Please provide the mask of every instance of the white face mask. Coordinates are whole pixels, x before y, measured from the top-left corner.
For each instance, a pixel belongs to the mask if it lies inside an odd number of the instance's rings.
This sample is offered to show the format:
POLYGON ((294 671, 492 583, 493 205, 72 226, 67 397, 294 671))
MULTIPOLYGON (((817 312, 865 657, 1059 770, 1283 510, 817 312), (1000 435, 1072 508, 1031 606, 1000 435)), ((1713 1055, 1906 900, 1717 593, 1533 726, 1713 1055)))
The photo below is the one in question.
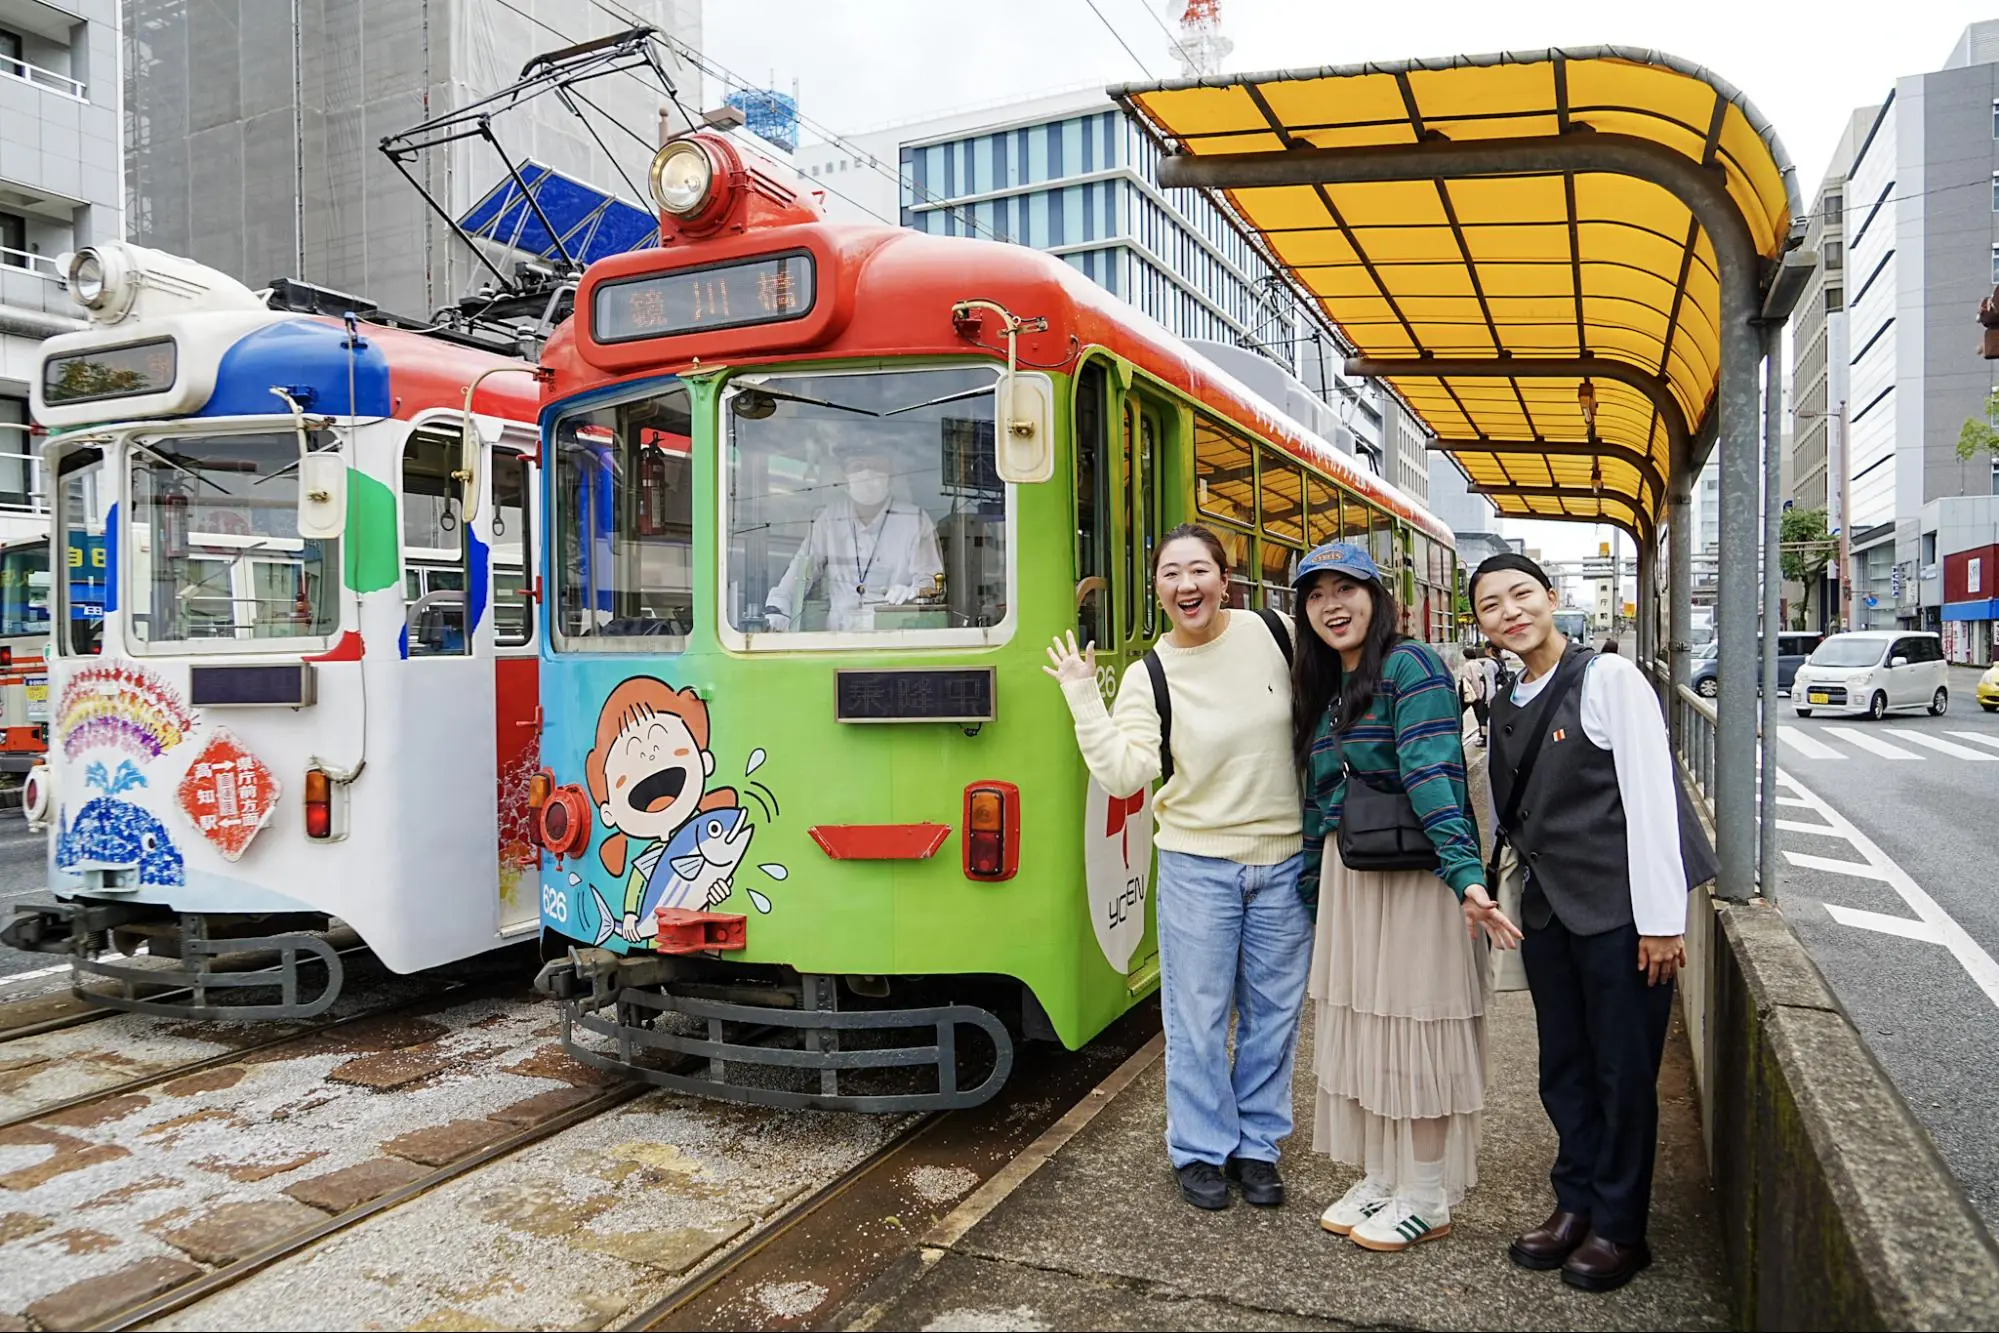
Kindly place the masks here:
POLYGON ((874 508, 886 501, 889 491, 889 481, 886 473, 870 469, 853 471, 848 477, 848 488, 850 497, 855 504, 863 508, 874 508))

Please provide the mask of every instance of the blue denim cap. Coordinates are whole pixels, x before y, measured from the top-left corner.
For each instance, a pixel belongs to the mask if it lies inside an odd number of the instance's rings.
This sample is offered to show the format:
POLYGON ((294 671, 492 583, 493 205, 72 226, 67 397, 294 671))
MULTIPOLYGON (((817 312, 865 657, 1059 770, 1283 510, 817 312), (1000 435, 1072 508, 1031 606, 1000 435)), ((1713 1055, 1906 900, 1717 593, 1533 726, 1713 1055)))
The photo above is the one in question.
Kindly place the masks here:
POLYGON ((1380 572, 1367 550, 1358 543, 1338 541, 1325 543, 1311 550, 1299 564, 1294 580, 1294 587, 1301 587, 1320 572, 1334 572, 1353 578, 1380 582, 1380 572))

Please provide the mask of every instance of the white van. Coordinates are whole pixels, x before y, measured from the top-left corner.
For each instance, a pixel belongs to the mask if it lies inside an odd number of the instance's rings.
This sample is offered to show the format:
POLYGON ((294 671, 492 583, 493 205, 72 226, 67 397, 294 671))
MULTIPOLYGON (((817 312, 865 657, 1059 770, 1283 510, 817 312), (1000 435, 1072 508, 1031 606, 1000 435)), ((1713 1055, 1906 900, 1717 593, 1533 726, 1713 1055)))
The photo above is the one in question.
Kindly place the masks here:
POLYGON ((1947 668, 1939 634, 1903 631, 1857 631, 1831 635, 1825 639, 1796 672, 1791 695, 1801 718, 1818 712, 1868 716, 1877 720, 1891 711, 1925 709, 1935 717, 1948 711, 1947 668))

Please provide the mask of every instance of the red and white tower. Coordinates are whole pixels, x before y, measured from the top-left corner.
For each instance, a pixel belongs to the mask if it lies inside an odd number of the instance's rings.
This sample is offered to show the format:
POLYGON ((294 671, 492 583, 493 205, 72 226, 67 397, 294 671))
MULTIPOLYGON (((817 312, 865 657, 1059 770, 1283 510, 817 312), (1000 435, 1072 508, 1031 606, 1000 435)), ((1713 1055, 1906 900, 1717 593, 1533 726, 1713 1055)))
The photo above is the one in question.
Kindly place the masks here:
MULTIPOLYGON (((1185 0, 1179 20, 1179 31, 1175 46, 1183 77, 1193 77, 1217 74, 1233 48, 1233 42, 1222 34, 1218 0, 1185 0)), ((1169 7, 1180 5, 1180 0, 1169 0, 1169 7)))

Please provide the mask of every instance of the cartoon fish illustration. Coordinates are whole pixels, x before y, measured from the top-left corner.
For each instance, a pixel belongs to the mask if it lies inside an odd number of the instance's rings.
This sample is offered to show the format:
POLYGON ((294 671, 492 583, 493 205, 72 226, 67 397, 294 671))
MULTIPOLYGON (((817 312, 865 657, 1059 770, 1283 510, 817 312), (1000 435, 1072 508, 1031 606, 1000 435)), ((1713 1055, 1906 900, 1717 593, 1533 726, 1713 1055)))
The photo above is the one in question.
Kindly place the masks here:
MULTIPOLYGON (((656 910, 663 907, 704 911, 723 901, 732 890, 732 877, 748 852, 755 831, 742 808, 734 808, 701 813, 669 845, 641 856, 634 866, 648 875, 637 915, 637 933, 643 940, 657 936, 656 910)), ((599 922, 594 943, 601 945, 617 932, 620 919, 593 885, 599 922)))

